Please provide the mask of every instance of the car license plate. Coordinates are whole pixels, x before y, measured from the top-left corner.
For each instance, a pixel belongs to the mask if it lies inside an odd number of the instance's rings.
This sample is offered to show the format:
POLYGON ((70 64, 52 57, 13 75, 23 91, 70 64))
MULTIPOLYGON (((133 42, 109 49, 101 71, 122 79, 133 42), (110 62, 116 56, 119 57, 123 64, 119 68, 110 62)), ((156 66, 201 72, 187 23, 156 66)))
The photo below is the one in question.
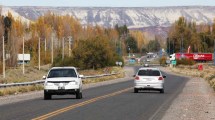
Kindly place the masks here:
POLYGON ((65 89, 64 85, 63 87, 58 87, 59 90, 65 89))

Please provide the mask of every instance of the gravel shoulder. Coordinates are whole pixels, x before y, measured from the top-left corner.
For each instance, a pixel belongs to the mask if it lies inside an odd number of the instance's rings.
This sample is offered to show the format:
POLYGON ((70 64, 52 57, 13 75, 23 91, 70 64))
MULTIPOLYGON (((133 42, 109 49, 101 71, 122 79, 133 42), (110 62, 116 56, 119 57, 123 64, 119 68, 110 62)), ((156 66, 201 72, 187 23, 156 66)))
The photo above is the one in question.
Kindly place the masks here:
MULTIPOLYGON (((0 106, 2 105, 15 103, 27 100, 29 100, 38 98, 43 97, 43 91, 34 91, 32 92, 31 92, 20 94, 4 96, 0 97, 0 106)), ((130 67, 124 67, 125 74, 125 78, 122 78, 110 80, 101 82, 86 84, 83 85, 83 89, 89 89, 95 87, 107 85, 126 81, 133 79, 132 78, 131 76, 134 74, 135 70, 134 68, 130 67)))
MULTIPOLYGON (((205 80, 201 78, 193 77, 189 77, 190 79, 186 84, 181 93, 177 96, 163 116, 162 120, 215 120, 215 93, 213 90, 205 80)), ((164 68, 166 72, 167 71, 170 72, 168 69, 169 68, 164 68)))

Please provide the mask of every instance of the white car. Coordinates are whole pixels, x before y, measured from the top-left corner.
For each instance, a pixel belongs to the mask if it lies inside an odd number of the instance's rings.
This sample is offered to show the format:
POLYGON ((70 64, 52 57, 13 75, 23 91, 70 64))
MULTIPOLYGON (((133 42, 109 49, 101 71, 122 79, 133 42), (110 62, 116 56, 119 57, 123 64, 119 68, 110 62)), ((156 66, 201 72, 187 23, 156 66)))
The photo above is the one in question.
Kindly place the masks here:
POLYGON ((159 93, 164 93, 164 82, 165 80, 163 79, 167 77, 165 76, 163 76, 161 72, 158 68, 144 67, 145 68, 140 68, 136 74, 135 76, 134 74, 135 79, 134 80, 134 92, 137 93, 138 93, 139 90, 157 90, 161 92, 159 93))
POLYGON ((82 79, 83 75, 79 75, 76 68, 74 67, 54 67, 50 69, 47 75, 48 76, 43 76, 43 79, 45 79, 44 88, 44 98, 45 100, 53 98, 52 97, 52 95, 60 95, 71 94, 76 95, 76 99, 81 99, 82 97, 82 79))

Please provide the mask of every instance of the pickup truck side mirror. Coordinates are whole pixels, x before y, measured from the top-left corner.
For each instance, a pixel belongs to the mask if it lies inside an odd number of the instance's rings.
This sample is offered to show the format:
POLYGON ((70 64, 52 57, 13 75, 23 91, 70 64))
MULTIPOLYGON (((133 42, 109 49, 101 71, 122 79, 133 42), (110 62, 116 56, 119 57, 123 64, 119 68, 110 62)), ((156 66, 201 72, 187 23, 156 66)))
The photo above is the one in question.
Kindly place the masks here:
POLYGON ((83 78, 85 76, 83 75, 79 75, 79 78, 83 78))
POLYGON ((44 81, 46 78, 45 74, 42 78, 44 81))

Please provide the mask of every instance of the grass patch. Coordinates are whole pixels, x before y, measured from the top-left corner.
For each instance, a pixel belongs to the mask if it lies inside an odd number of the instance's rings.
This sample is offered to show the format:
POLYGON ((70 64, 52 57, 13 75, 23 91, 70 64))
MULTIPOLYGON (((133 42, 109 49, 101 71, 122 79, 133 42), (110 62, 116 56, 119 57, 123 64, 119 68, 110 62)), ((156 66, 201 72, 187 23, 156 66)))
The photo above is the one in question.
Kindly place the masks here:
POLYGON ((105 81, 111 80, 119 78, 123 78, 124 77, 124 73, 120 73, 115 75, 109 76, 108 76, 97 78, 84 79, 83 82, 83 84, 95 83, 105 81))
POLYGON ((177 73, 190 76, 196 77, 200 77, 205 79, 205 81, 206 79, 212 88, 213 86, 214 91, 215 89, 215 66, 207 65, 208 64, 203 64, 203 70, 201 71, 199 71, 197 66, 199 65, 197 63, 196 65, 190 66, 181 65, 176 67, 177 68, 171 68, 171 71, 177 73))
POLYGON ((45 89, 43 87, 43 85, 31 85, 29 86, 24 86, 12 87, 4 88, 0 89, 0 96, 10 95, 21 94, 19 93, 24 93, 32 91, 37 91, 45 89))
MULTIPOLYGON (((96 70, 81 70, 80 69, 79 74, 82 74, 86 76, 94 75, 103 74, 120 73, 119 74, 97 78, 85 79, 83 79, 83 82, 84 84, 93 83, 110 80, 118 78, 120 78, 124 77, 124 73, 123 68, 119 67, 109 67, 105 68, 96 70)), ((9 70, 10 73, 11 71, 11 76, 10 77, 6 77, 9 78, 6 83, 14 82, 12 83, 21 82, 32 81, 33 78, 33 80, 37 80, 35 76, 41 76, 47 74, 48 69, 40 71, 39 75, 37 75, 38 70, 34 68, 30 68, 27 70, 29 75, 25 74, 27 75, 22 76, 22 71, 20 71, 17 73, 16 74, 17 70, 12 71, 13 70, 9 70), (22 77, 18 79, 17 80, 17 76, 22 77)), ((15 87, 1 88, 0 91, 0 96, 11 95, 17 94, 24 93, 32 91, 44 90, 43 85, 30 85, 28 86, 21 86, 15 87)), ((5 84, 5 79, 4 82, 5 84)))

